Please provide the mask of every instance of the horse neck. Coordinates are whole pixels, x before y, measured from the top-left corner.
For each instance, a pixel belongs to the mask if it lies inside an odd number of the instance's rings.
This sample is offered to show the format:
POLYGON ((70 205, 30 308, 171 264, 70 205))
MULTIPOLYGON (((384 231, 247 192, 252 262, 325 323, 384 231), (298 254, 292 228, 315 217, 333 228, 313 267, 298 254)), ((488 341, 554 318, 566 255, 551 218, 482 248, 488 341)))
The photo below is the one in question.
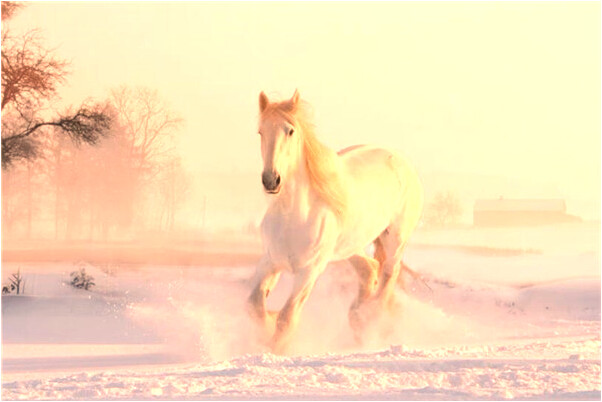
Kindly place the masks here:
POLYGON ((281 209, 288 213, 296 212, 302 215, 306 215, 315 199, 315 192, 311 185, 304 158, 302 157, 299 165, 286 180, 281 191, 274 202, 278 203, 281 209))
POLYGON ((282 196, 287 197, 294 201, 308 202, 311 197, 313 190, 309 180, 309 176, 303 160, 300 165, 288 179, 284 186, 282 193, 282 196))
POLYGON ((306 217, 317 201, 322 206, 324 201, 330 206, 338 217, 342 219, 344 212, 344 207, 341 202, 340 191, 344 191, 340 186, 343 179, 342 172, 338 164, 338 155, 320 143, 315 143, 314 146, 319 146, 321 150, 318 154, 325 159, 322 161, 313 160, 313 163, 326 163, 327 169, 326 174, 330 175, 327 182, 323 178, 325 173, 321 172, 322 179, 314 183, 309 170, 309 162, 306 158, 304 146, 299 159, 299 164, 293 173, 284 181, 282 190, 277 198, 279 206, 283 212, 289 214, 294 213, 298 214, 302 217, 306 217), (328 193, 331 189, 325 189, 323 185, 329 185, 334 182, 337 187, 333 191, 339 191, 339 193, 333 197, 328 193))

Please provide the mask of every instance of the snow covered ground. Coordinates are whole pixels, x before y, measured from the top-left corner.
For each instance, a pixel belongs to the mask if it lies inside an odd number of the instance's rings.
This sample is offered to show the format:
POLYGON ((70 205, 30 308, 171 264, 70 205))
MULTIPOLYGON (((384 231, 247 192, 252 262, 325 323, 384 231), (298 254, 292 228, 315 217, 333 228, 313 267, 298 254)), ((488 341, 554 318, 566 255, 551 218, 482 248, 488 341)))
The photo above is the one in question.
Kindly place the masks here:
MULTIPOLYGON (((466 230, 418 233, 406 256, 406 263, 423 276, 423 280, 407 277, 408 294, 399 293, 402 310, 391 321, 391 332, 383 340, 376 329, 363 346, 356 345, 347 323, 347 309, 356 293, 356 275, 345 263, 333 264, 320 279, 308 301, 289 354, 279 357, 268 352, 257 340, 243 308, 254 267, 87 265, 86 270, 95 277, 97 285, 91 293, 66 285, 75 263, 3 263, 2 280, 19 267, 27 281, 25 296, 2 296, 2 399, 376 399, 380 400, 549 399, 600 399, 600 274, 599 225, 583 230, 572 225, 553 228, 482 230, 466 230)), ((277 308, 285 301, 292 279, 285 275, 269 299, 271 307, 277 308)))

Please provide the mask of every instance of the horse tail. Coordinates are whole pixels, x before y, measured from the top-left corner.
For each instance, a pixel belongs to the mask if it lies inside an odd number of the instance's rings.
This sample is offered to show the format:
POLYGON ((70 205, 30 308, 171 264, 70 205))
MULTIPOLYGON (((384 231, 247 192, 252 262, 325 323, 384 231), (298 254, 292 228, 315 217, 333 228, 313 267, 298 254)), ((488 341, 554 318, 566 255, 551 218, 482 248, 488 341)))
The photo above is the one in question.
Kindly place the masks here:
POLYGON ((399 275, 397 284, 405 291, 406 290, 405 285, 405 280, 403 277, 403 273, 406 272, 414 279, 419 281, 426 286, 431 293, 434 292, 422 275, 408 267, 403 261, 400 262, 401 266, 400 275, 399 275))

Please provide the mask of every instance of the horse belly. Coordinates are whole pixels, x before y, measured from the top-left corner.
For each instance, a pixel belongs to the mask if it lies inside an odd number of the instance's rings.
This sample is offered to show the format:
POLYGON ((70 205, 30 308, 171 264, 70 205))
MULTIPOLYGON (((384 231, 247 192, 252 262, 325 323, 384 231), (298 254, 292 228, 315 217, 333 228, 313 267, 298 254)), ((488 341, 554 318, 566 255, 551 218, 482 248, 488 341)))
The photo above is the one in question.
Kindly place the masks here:
POLYGON ((397 157, 388 151, 376 148, 358 147, 345 155, 348 168, 350 194, 348 215, 345 229, 341 232, 335 253, 337 259, 345 259, 360 252, 390 226, 393 220, 398 218, 401 210, 403 190, 398 173, 391 159, 397 157))

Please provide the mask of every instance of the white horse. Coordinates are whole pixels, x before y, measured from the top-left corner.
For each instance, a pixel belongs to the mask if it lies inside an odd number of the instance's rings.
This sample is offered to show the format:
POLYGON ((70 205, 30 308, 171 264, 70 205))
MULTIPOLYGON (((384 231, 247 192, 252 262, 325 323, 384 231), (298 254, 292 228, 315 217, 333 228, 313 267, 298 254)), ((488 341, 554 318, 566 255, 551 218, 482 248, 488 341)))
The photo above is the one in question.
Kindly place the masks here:
POLYGON ((349 318, 351 326, 359 336, 367 321, 366 314, 360 314, 360 307, 370 300, 373 310, 383 310, 392 304, 394 288, 400 274, 402 252, 421 215, 423 202, 422 187, 415 171, 401 156, 391 151, 366 145, 356 145, 336 153, 318 141, 308 117, 306 105, 300 99, 297 90, 291 99, 272 103, 262 91, 259 98, 261 150, 264 165, 262 179, 265 191, 270 195, 270 203, 261 225, 264 254, 258 266, 253 290, 248 300, 250 311, 271 338, 269 345, 277 354, 283 351, 298 321, 301 310, 317 279, 330 261, 349 260, 359 275, 359 292, 350 309, 349 318), (294 283, 291 295, 279 313, 266 310, 266 298, 277 282, 283 269, 294 273, 294 283), (375 247, 374 258, 367 255, 365 249, 372 242, 375 247))

